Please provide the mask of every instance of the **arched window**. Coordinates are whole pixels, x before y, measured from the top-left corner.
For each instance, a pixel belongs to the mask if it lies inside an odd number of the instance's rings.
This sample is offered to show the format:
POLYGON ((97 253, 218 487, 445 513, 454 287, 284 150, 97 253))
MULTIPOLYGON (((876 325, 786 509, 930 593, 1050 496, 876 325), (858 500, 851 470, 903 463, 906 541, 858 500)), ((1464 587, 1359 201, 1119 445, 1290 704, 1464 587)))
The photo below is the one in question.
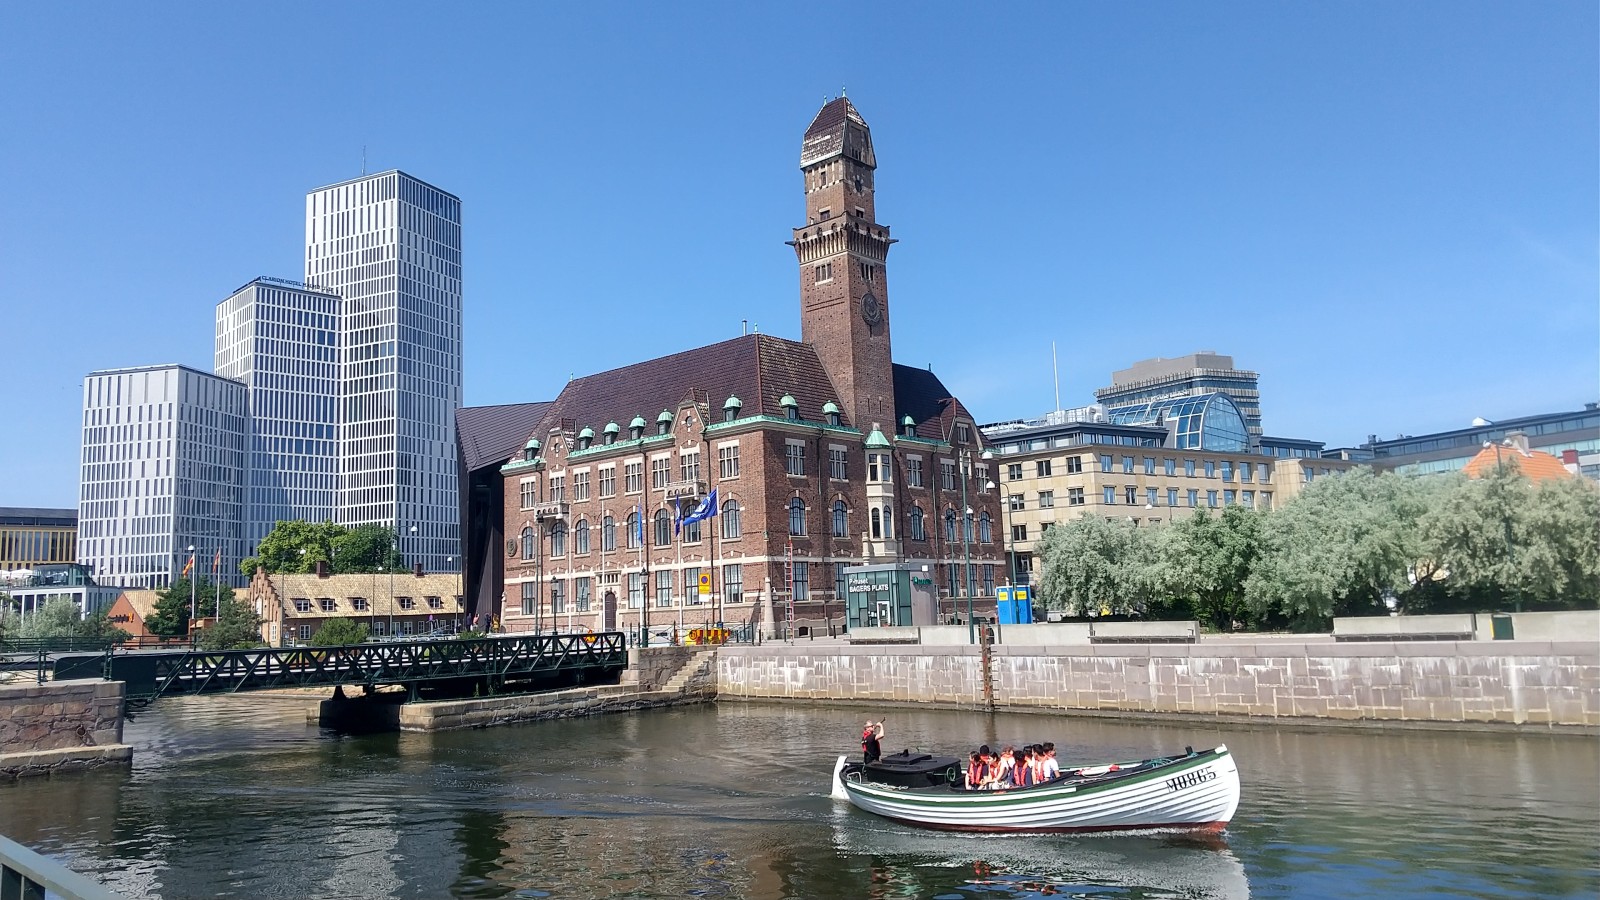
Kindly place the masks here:
POLYGON ((884 539, 889 540, 894 539, 894 533, 892 507, 886 504, 882 509, 883 519, 884 539))
POLYGON ((973 542, 973 532, 974 520, 972 512, 969 510, 964 514, 962 527, 963 535, 963 540, 969 543, 973 542))
POLYGON ((832 536, 838 538, 848 537, 848 509, 843 499, 834 501, 832 512, 832 536))
POLYGON ((882 517, 879 509, 874 508, 870 510, 870 531, 872 539, 880 539, 882 536, 882 517))
POLYGON ((789 531, 790 535, 802 536, 806 534, 805 525, 805 505, 802 499, 797 497, 792 499, 789 504, 789 531))
POLYGON ((607 515, 603 517, 601 528, 601 543, 603 552, 610 552, 616 550, 616 544, 615 523, 612 516, 607 515))
POLYGON ((945 540, 952 543, 958 540, 956 521, 956 513, 952 510, 947 510, 944 518, 945 526, 945 540))
POLYGON ((910 516, 910 536, 912 540, 919 541, 927 541, 925 526, 924 513, 920 506, 913 506, 910 516))
POLYGON ((574 555, 586 555, 591 552, 590 533, 590 526, 586 519, 578 521, 574 527, 574 555))
POLYGON ((665 510, 658 510, 654 517, 654 540, 656 546, 669 546, 672 542, 672 523, 670 514, 665 510))
POLYGON ((742 536, 741 513, 741 507, 737 500, 731 499, 723 502, 720 515, 721 523, 721 538, 726 539, 735 539, 742 536))
POLYGON ((552 527, 550 537, 551 557, 562 557, 566 555, 567 526, 562 522, 557 521, 552 527))
POLYGON ((641 524, 638 511, 628 513, 625 522, 625 540, 627 549, 637 549, 641 548, 642 535, 641 524))
POLYGON ((991 519, 986 510, 979 516, 979 541, 982 543, 990 543, 992 539, 991 519))
POLYGON ((525 527, 521 533, 521 559, 533 559, 536 551, 535 536, 534 530, 530 527, 525 527))

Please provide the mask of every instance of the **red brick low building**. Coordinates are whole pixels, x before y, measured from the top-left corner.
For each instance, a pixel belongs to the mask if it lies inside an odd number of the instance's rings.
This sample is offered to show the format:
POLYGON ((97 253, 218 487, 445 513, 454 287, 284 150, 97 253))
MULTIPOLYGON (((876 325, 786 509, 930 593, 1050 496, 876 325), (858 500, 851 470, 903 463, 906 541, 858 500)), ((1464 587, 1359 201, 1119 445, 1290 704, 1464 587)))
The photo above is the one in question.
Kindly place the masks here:
POLYGON ((749 335, 574 380, 544 409, 521 454, 503 467, 505 564, 501 619, 508 630, 611 629, 647 624, 773 623, 792 601, 797 622, 842 618, 842 570, 851 565, 901 562, 923 567, 941 591, 947 616, 965 610, 966 582, 988 611, 1002 554, 1001 513, 992 468, 973 418, 931 370, 892 363, 886 261, 890 229, 874 221, 875 157, 867 124, 847 99, 826 104, 806 132, 801 152, 808 220, 791 237, 800 269, 803 340, 749 335), (714 491, 716 516, 683 523, 696 507, 707 508, 714 491))

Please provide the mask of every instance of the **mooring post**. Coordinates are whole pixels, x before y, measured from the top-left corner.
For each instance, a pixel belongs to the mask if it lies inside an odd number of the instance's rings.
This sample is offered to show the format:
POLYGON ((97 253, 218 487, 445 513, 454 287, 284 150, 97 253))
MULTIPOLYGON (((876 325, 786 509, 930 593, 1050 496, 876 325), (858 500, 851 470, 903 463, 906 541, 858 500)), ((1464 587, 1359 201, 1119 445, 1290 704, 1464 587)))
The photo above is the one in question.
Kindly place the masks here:
POLYGON ((992 655, 993 631, 989 626, 984 626, 978 629, 978 634, 980 646, 981 672, 985 708, 992 712, 995 707, 993 688, 992 655))

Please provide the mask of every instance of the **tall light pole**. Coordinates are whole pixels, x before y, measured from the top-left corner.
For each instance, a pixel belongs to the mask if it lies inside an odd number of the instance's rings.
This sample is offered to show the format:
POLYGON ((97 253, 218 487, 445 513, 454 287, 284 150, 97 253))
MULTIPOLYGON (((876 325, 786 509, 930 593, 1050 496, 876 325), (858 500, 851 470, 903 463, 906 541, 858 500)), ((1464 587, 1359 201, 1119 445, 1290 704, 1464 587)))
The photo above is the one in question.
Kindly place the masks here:
MULTIPOLYGON (((1014 589, 1017 585, 1017 578, 1014 554, 1011 549, 1011 518, 1009 514, 1011 510, 1011 496, 1008 492, 1002 499, 1004 521, 1006 532, 1003 541, 1003 548, 1007 556, 1010 584, 1014 589)), ((986 482, 986 489, 997 489, 997 483, 991 480, 986 482)))
POLYGON ((188 565, 188 578, 190 582, 191 594, 190 620, 188 630, 193 634, 196 615, 196 570, 194 554, 196 547, 191 543, 187 549, 191 556, 188 565))
MULTIPOLYGON (((458 570, 458 582, 457 611, 455 617, 455 633, 459 635, 461 622, 461 613, 464 603, 464 598, 460 595, 464 589, 462 586, 462 573, 458 570)), ((452 555, 447 558, 447 567, 454 567, 454 559, 452 555)))
MULTIPOLYGON (((972 470, 971 448, 965 448, 960 452, 963 518, 961 523, 964 560, 964 577, 966 598, 967 616, 969 627, 969 643, 977 643, 973 606, 974 587, 972 574, 970 548, 973 519, 973 511, 968 504, 968 496, 967 483, 971 476, 972 470)), ((984 450, 980 458, 987 460, 992 458, 992 453, 984 450)))

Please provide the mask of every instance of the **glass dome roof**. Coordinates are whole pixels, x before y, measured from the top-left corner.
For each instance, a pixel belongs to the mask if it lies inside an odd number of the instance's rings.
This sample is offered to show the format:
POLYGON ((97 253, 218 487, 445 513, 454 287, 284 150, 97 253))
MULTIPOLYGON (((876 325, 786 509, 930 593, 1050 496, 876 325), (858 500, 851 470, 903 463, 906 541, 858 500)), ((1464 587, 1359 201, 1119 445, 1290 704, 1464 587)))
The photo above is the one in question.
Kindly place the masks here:
POLYGON ((1174 436, 1173 449, 1197 449, 1230 452, 1249 452, 1249 434, 1242 415, 1232 399, 1221 392, 1201 395, 1158 399, 1109 409, 1107 415, 1111 423, 1123 425, 1153 425, 1159 423, 1169 426, 1174 436))

